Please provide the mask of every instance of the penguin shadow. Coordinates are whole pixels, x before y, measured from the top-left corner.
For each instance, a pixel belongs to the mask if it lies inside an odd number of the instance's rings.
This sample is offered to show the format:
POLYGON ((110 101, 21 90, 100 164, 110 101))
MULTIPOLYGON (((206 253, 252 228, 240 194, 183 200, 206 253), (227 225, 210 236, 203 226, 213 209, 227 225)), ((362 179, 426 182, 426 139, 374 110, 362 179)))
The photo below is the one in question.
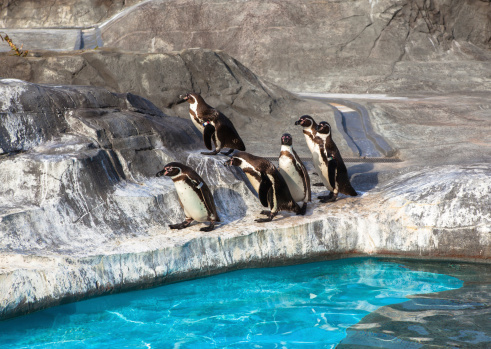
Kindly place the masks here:
POLYGON ((239 220, 245 217, 247 213, 247 205, 240 193, 232 189, 226 188, 217 188, 213 193, 215 204, 217 208, 217 212, 221 220, 221 225, 223 225, 233 221, 239 220))
POLYGON ((357 194, 362 194, 369 191, 373 189, 377 186, 379 182, 378 177, 378 172, 372 172, 374 165, 370 163, 363 163, 355 165, 348 167, 348 172, 352 186, 359 193, 357 194))

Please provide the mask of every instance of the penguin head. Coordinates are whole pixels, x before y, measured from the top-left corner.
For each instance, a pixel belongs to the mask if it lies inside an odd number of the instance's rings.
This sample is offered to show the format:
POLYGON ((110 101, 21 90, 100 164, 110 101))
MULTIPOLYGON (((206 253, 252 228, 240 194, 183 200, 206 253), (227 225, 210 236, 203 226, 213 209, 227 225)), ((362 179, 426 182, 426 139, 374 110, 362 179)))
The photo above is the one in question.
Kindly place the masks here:
POLYGON ((328 122, 323 121, 319 123, 316 128, 317 132, 327 136, 330 135, 331 131, 331 128, 328 122))
POLYGON ((230 159, 225 162, 224 161, 224 166, 236 166, 240 167, 240 166, 242 163, 242 159, 238 157, 232 156, 230 159))
POLYGON ((281 145, 286 145, 291 146, 292 144, 292 136, 288 133, 286 133, 282 135, 281 140, 281 145))
POLYGON ((187 93, 183 95, 178 96, 183 100, 186 101, 191 104, 197 103, 199 98, 200 100, 201 96, 199 94, 195 93, 187 93))
POLYGON ((303 127, 310 127, 315 124, 315 122, 313 118, 311 116, 307 115, 302 115, 295 123, 295 125, 299 125, 303 127))
POLYGON ((176 162, 171 162, 164 166, 164 169, 160 171, 156 174, 156 177, 166 176, 173 177, 179 175, 182 171, 180 164, 176 162))

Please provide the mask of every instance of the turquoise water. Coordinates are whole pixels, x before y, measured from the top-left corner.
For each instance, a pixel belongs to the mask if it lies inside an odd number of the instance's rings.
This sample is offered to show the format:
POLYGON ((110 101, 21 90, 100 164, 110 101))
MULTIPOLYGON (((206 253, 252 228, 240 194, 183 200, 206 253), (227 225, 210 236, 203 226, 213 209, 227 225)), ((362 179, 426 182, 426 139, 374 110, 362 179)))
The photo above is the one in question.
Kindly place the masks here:
POLYGON ((56 307, 14 319, 0 322, 0 348, 248 348, 334 348, 346 335, 346 329, 360 321, 364 316, 382 306, 406 301, 406 295, 429 293, 459 288, 464 284, 458 279, 446 275, 410 270, 399 264, 375 259, 357 258, 285 267, 243 270, 169 285, 157 288, 102 297, 56 307))

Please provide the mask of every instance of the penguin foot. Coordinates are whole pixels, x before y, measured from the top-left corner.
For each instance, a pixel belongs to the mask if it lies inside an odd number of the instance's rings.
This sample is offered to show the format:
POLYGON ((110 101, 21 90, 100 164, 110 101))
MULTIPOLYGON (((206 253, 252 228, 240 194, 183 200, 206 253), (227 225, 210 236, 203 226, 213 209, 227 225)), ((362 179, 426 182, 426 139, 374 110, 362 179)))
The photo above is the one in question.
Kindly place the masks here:
POLYGON ((268 222, 272 221, 272 218, 274 218, 270 216, 266 218, 259 218, 254 221, 260 223, 266 222, 268 222))
POLYGON ((216 151, 210 152, 201 152, 202 155, 217 155, 219 152, 215 150, 216 151))
POLYGON ((208 232, 213 230, 215 225, 215 222, 211 221, 213 222, 210 222, 210 225, 206 227, 200 228, 200 231, 208 232))
POLYGON ((320 182, 319 183, 315 183, 311 185, 313 186, 324 186, 324 184, 320 182))
POLYGON ((267 210, 262 210, 260 213, 260 214, 269 216, 271 213, 271 211, 267 210))
POLYGON ((269 212, 269 214, 267 218, 259 218, 254 221, 260 223, 266 222, 269 222, 273 220, 273 219, 277 214, 279 212, 269 212))
POLYGON ((306 213, 307 207, 307 203, 304 203, 302 207, 301 206, 299 213, 298 211, 297 215, 305 215, 306 213))
POLYGON ((322 199, 321 198, 320 203, 325 203, 332 202, 336 201, 336 197, 331 197, 333 198, 322 199))
POLYGON ((233 149, 228 150, 230 151, 225 152, 221 152, 221 154, 228 156, 235 150, 233 149))
POLYGON ((323 203, 333 202, 336 201, 337 197, 337 194, 334 194, 332 191, 328 196, 318 197, 320 198, 320 202, 323 203))
POLYGON ((191 224, 192 220, 187 220, 181 223, 173 224, 169 225, 170 229, 183 229, 187 227, 191 224))

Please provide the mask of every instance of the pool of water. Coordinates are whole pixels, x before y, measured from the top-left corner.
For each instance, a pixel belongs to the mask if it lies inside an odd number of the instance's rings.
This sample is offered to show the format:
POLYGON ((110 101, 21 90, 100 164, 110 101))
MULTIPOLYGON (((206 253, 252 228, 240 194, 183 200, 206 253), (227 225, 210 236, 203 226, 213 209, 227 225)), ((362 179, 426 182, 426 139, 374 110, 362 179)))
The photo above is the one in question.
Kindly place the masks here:
POLYGON ((410 269, 396 262, 366 258, 348 259, 283 267, 242 270, 150 289, 107 296, 55 307, 26 316, 0 322, 0 348, 224 348, 296 348, 300 347, 333 348, 345 338, 349 327, 356 324, 367 315, 384 306, 408 301, 407 295, 432 293, 460 288, 464 283, 457 278, 443 274, 410 269))

